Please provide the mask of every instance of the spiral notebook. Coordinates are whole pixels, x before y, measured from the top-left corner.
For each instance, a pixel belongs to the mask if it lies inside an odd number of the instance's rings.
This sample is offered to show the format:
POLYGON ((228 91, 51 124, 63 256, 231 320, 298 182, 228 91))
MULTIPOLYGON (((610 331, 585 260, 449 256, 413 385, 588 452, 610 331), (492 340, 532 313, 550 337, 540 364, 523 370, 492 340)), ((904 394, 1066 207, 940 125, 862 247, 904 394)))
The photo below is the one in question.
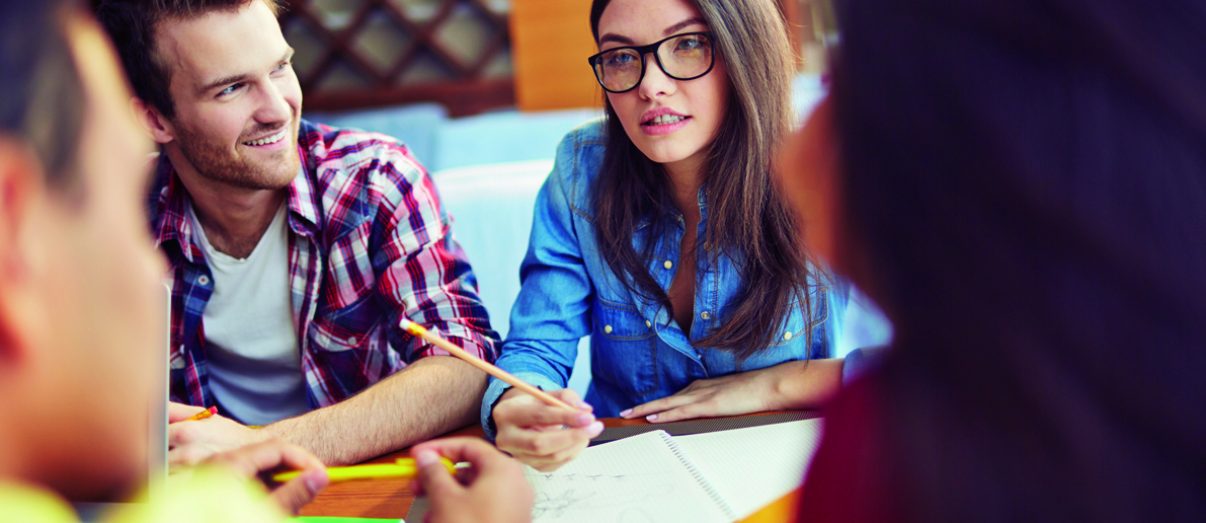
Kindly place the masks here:
POLYGON ((793 422, 685 436, 670 436, 666 431, 654 431, 589 448, 567 465, 550 474, 528 468, 526 474, 535 491, 533 522, 692 521, 734 521, 748 515, 799 487, 819 439, 821 419, 811 419, 793 422))

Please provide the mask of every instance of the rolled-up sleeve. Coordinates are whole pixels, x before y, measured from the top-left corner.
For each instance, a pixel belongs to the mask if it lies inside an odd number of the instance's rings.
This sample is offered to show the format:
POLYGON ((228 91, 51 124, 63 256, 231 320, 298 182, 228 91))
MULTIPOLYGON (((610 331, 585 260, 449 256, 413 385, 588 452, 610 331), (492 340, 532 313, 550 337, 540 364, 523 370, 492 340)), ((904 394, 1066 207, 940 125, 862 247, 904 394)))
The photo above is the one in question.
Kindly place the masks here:
MULTIPOLYGON (((590 304, 594 291, 582 254, 569 189, 574 186, 567 178, 577 166, 572 134, 561 143, 553 171, 537 195, 529 246, 520 270, 521 289, 512 310, 510 329, 497 363, 499 367, 540 388, 555 390, 566 387, 576 357, 580 339, 589 334, 590 304)), ((483 398, 481 413, 482 426, 487 436, 493 440, 494 430, 491 415, 497 400, 510 386, 492 377, 483 398)))
POLYGON ((395 335, 403 341, 399 346, 403 360, 409 363, 430 355, 448 355, 445 351, 403 331, 400 324, 402 316, 435 332, 470 353, 487 361, 495 361, 497 354, 497 334, 491 327, 486 309, 477 292, 476 279, 464 252, 452 235, 451 220, 441 207, 435 185, 425 170, 403 151, 393 150, 391 157, 381 163, 383 171, 398 170, 384 178, 395 182, 379 184, 375 189, 384 192, 383 204, 388 208, 378 216, 387 216, 383 245, 373 250, 374 262, 387 266, 377 280, 378 293, 396 311, 392 318, 395 335))

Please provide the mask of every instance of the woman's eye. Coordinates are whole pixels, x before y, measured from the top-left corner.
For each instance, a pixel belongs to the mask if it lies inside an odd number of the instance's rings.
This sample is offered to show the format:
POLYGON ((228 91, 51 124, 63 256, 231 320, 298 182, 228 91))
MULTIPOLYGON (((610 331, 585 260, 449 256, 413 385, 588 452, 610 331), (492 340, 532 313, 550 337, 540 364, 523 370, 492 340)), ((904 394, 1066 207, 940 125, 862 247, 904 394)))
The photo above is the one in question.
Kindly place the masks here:
POLYGON ((631 54, 625 53, 615 53, 606 57, 605 58, 605 64, 611 66, 621 66, 629 64, 635 59, 631 54))
POLYGON ((692 51, 700 48, 704 46, 704 42, 699 37, 688 37, 680 40, 676 46, 676 50, 687 51, 692 51))

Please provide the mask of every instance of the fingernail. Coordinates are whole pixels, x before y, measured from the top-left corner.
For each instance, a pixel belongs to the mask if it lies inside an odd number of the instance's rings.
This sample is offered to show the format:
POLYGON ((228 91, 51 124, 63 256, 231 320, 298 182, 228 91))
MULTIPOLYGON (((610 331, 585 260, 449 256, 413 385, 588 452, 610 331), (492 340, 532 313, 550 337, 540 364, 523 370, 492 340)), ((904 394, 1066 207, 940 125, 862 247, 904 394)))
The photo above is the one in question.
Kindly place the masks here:
POLYGON ((577 401, 577 406, 582 409, 590 409, 592 408, 589 404, 582 400, 577 401))
POLYGON ((604 423, 596 421, 590 425, 587 432, 591 438, 598 436, 604 429, 604 423))
POLYGON ((631 414, 633 409, 629 408, 631 409, 626 409, 618 413, 622 417, 626 417, 630 414, 631 414))
POLYGON ((584 426, 594 421, 595 419, 593 415, 588 413, 583 413, 578 415, 575 419, 575 426, 584 426))
POLYGON ((327 473, 323 470, 312 470, 303 474, 302 477, 303 482, 311 494, 316 494, 324 488, 329 482, 327 473))
POLYGON ((419 468, 424 468, 438 462, 439 458, 435 452, 428 450, 421 450, 415 454, 414 459, 419 468))
POLYGON ((658 414, 651 414, 645 417, 646 420, 652 422, 657 420, 658 418, 658 414))

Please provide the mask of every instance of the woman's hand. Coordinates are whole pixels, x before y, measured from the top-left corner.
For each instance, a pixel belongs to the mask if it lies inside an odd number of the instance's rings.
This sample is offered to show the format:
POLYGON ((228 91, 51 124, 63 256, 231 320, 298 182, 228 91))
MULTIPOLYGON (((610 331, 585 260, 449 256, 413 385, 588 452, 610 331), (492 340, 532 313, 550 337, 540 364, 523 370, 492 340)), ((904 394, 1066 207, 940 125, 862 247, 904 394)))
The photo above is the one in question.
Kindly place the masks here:
POLYGON ((517 459, 532 467, 545 472, 554 470, 569 461, 586 447, 591 439, 602 432, 603 424, 595 419, 589 405, 580 400, 573 391, 566 389, 549 393, 570 405, 580 407, 578 412, 570 412, 563 408, 548 405, 533 397, 516 389, 505 392, 491 414, 497 427, 496 442, 498 448, 509 453, 517 459))
POLYGON ((531 487, 524 477, 520 463, 506 456, 482 439, 464 437, 431 441, 415 446, 411 451, 419 468, 417 491, 430 498, 430 510, 425 521, 429 523, 493 521, 502 523, 530 521, 533 499, 531 487), (469 462, 469 470, 460 470, 455 478, 439 461, 440 455, 456 462, 469 462))
POLYGON ((636 406, 619 414, 628 419, 643 417, 648 421, 661 423, 695 418, 737 415, 770 410, 810 408, 819 406, 829 399, 841 386, 842 359, 826 359, 806 361, 793 361, 762 369, 715 378, 698 380, 673 395, 636 406))

